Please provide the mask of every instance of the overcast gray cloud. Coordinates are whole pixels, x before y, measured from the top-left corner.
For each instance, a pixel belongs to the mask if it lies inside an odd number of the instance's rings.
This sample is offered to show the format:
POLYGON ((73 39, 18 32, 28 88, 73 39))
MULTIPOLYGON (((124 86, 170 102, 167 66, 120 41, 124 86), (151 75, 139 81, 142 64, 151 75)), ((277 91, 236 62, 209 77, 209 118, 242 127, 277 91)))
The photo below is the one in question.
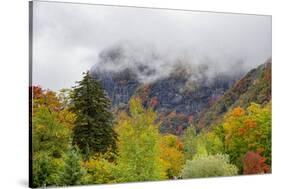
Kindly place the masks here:
MULTIPOLYGON (((232 70, 231 67, 235 61, 243 61, 244 69, 250 69, 262 63, 271 56, 271 17, 265 16, 230 14, 152 9, 104 6, 62 3, 44 2, 34 2, 33 43, 33 84, 38 84, 45 88, 56 90, 73 86, 75 81, 80 80, 83 72, 90 69, 100 61, 100 53, 109 48, 116 46, 116 44, 129 44, 129 48, 134 55, 134 58, 138 57, 144 59, 146 55, 155 51, 159 56, 163 55, 167 63, 160 62, 161 68, 173 66, 172 62, 179 57, 186 57, 190 62, 195 64, 199 62, 209 60, 210 67, 215 63, 217 68, 232 70)), ((152 65, 158 67, 157 60, 152 65)))

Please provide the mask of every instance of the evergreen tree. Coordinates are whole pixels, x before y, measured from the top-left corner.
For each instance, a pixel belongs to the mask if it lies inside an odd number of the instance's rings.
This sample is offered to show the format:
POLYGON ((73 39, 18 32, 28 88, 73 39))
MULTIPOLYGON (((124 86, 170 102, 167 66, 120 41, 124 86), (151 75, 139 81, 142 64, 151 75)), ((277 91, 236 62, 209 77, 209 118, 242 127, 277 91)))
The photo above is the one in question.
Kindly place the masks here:
POLYGON ((97 153, 102 153, 106 152, 110 148, 114 150, 116 147, 115 141, 116 139, 116 134, 113 129, 113 114, 109 111, 110 105, 110 101, 105 95, 103 90, 100 84, 92 77, 90 75, 89 71, 85 73, 83 78, 74 89, 71 96, 72 100, 72 106, 71 110, 76 114, 76 118, 74 130, 73 143, 79 147, 81 151, 85 156, 86 159, 88 159, 90 155, 94 155, 97 153))
POLYGON ((82 184, 83 177, 86 173, 86 171, 81 165, 81 157, 79 153, 77 148, 74 148, 69 150, 65 157, 65 163, 61 176, 61 184, 64 185, 73 185, 82 184))

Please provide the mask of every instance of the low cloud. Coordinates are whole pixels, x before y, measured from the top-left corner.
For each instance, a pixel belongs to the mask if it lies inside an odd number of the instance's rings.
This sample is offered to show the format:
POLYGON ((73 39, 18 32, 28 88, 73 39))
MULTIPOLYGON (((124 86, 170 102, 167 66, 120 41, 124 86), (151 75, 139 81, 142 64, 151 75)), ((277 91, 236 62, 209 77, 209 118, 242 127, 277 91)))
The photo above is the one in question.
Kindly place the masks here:
POLYGON ((248 67, 242 59, 234 58, 229 59, 215 58, 203 56, 198 57, 189 55, 188 49, 180 51, 177 49, 173 51, 166 52, 158 49, 154 46, 146 44, 136 44, 126 41, 122 42, 119 42, 101 51, 98 57, 98 62, 90 70, 95 74, 104 74, 117 73, 125 71, 124 75, 128 70, 135 75, 137 80, 141 83, 146 83, 144 84, 152 83, 158 80, 170 77, 178 77, 186 81, 184 88, 189 88, 196 87, 197 84, 209 84, 219 77, 230 78, 236 79, 243 74, 248 71, 248 67))
POLYGON ((35 1, 34 5, 33 42, 33 84, 38 84, 45 88, 56 90, 73 86, 77 80, 81 80, 82 72, 90 69, 95 70, 99 65, 111 70, 109 62, 114 63, 114 71, 128 67, 140 70, 137 77, 145 83, 169 75, 176 64, 182 64, 194 67, 207 66, 208 78, 217 72, 224 72, 230 74, 243 70, 248 70, 264 62, 271 54, 271 17, 267 16, 247 15, 216 13, 137 8, 61 3, 35 1), (111 60, 107 57, 110 53, 114 57, 115 52, 119 52, 119 59, 111 60))

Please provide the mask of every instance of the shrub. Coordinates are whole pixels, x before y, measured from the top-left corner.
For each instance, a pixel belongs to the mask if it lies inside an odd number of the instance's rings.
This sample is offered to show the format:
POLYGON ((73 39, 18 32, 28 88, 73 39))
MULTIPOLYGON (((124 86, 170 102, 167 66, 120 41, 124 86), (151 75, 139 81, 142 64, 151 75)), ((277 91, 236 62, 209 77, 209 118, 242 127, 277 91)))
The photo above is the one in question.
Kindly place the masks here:
POLYGON ((227 155, 218 154, 216 155, 202 156, 192 160, 187 160, 187 161, 182 171, 182 178, 190 178, 207 177, 224 176, 228 176, 237 175, 238 170, 236 166, 229 163, 229 159, 227 155))

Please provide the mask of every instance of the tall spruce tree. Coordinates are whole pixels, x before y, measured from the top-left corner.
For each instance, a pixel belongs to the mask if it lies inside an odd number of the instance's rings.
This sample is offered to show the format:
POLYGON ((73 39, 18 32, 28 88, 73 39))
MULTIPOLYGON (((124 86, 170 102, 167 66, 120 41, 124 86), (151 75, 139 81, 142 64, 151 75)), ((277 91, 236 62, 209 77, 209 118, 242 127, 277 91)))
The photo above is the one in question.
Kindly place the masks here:
POLYGON ((77 115, 75 123, 73 141, 74 145, 78 146, 86 159, 88 159, 90 155, 94 155, 97 153, 104 153, 109 149, 116 150, 116 140, 117 136, 113 129, 113 114, 109 111, 110 105, 110 101, 106 96, 100 84, 90 75, 88 70, 81 81, 77 82, 78 84, 73 90, 71 97, 72 101, 72 111, 77 115))

